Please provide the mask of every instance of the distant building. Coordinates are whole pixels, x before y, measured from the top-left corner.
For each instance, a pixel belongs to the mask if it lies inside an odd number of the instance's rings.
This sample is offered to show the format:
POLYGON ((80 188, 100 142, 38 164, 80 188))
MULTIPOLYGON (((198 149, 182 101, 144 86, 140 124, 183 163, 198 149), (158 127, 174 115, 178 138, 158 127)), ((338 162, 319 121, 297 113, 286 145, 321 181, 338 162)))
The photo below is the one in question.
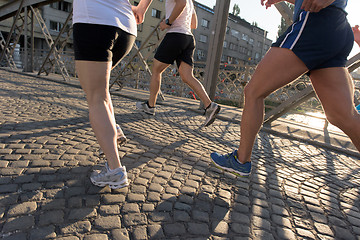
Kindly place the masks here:
MULTIPOLYGON (((241 63, 247 63, 254 64, 258 63, 269 48, 272 42, 271 40, 267 38, 267 32, 264 30, 256 26, 249 23, 243 19, 230 13, 229 15, 225 39, 223 45, 223 52, 221 62, 236 64, 241 63)), ((211 36, 211 32, 210 30, 214 21, 214 10, 202 4, 195 2, 196 11, 198 16, 198 27, 194 32, 197 46, 195 54, 195 60, 200 61, 205 61, 207 56, 208 50, 211 49, 209 42, 211 36)))

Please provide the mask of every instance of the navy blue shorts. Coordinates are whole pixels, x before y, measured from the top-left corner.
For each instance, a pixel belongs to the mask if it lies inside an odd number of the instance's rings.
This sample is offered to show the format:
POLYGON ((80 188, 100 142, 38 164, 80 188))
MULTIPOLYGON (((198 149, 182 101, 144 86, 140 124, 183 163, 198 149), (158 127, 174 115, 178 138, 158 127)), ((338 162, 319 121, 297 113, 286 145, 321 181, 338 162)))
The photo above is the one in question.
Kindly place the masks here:
POLYGON ((352 49, 354 41, 354 37, 351 27, 348 22, 346 16, 347 14, 342 10, 332 6, 330 6, 317 13, 313 13, 302 11, 299 17, 276 42, 272 44, 272 47, 278 47, 290 49, 301 59, 310 71, 311 70, 334 67, 345 67, 347 60, 347 58, 352 49))
POLYGON ((163 40, 160 44, 155 54, 154 58, 162 63, 173 64, 176 60, 178 68, 182 61, 193 67, 193 55, 195 48, 195 42, 193 37, 194 36, 180 33, 171 33, 166 34, 163 40))
POLYGON ((121 59, 129 53, 134 43, 136 37, 114 26, 103 25, 95 24, 79 23, 75 23, 73 27, 74 46, 75 60, 96 61, 103 62, 107 62, 112 61, 112 65, 115 66, 121 61, 121 59))

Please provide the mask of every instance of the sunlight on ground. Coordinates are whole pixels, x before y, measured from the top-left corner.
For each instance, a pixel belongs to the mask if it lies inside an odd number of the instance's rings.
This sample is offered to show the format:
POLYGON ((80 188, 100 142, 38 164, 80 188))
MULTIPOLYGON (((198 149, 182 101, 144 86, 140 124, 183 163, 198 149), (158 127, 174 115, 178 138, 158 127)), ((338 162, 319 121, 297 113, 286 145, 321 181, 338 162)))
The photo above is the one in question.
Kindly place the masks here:
MULTIPOLYGON (((325 128, 325 114, 320 112, 317 113, 313 112, 307 112, 306 115, 298 114, 287 114, 284 118, 284 119, 294 121, 298 123, 304 124, 310 127, 315 128, 320 130, 325 128)), ((327 130, 332 132, 336 132, 343 133, 340 129, 333 125, 329 123, 327 127, 327 130)))

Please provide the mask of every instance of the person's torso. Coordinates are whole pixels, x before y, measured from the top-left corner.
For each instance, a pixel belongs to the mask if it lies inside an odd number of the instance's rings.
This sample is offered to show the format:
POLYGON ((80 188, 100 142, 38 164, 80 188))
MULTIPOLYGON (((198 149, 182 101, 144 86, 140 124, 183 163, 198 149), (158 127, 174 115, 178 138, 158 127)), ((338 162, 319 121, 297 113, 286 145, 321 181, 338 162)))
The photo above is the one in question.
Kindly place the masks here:
POLYGON ((73 23, 86 23, 116 26, 129 33, 136 36, 137 34, 137 27, 134 15, 131 8, 131 5, 128 0, 74 0, 73 5, 73 23))
MULTIPOLYGON (((169 28, 167 32, 174 32, 181 33, 189 35, 192 35, 191 28, 191 24, 192 16, 195 11, 194 7, 193 2, 192 0, 186 0, 186 5, 184 9, 177 19, 173 22, 171 27, 169 28)), ((166 0, 165 6, 166 12, 166 18, 169 18, 174 8, 176 3, 175 0, 166 0)))
MULTIPOLYGON (((295 0, 294 15, 294 21, 298 18, 302 10, 301 9, 302 3, 303 5, 303 0, 295 0)), ((347 5, 348 0, 336 0, 330 5, 341 9, 345 11, 345 9, 347 5)))

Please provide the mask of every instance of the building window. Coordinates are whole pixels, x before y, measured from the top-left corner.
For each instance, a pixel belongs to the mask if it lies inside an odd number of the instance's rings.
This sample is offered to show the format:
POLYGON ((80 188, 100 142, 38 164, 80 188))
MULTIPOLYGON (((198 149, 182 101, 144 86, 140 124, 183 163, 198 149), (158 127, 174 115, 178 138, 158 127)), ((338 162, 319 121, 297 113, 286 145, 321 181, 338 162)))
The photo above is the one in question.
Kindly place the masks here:
POLYGON ((253 45, 254 43, 254 39, 252 38, 249 39, 249 44, 253 45))
POLYGON ((200 60, 204 60, 205 58, 205 54, 204 50, 199 49, 196 51, 197 59, 200 60))
POLYGON ((52 3, 50 5, 51 8, 56 9, 61 11, 70 12, 72 7, 71 3, 63 1, 58 2, 52 3))
POLYGON ((230 27, 226 27, 226 34, 229 34, 230 30, 230 27))
POLYGON ((237 46, 236 44, 232 43, 229 44, 229 49, 232 50, 236 50, 237 46))
POLYGON ((239 39, 239 31, 232 29, 231 30, 231 35, 236 38, 239 39))
POLYGON ((245 54, 247 53, 247 48, 242 46, 239 47, 239 52, 245 54))
POLYGON ((205 19, 202 19, 201 22, 201 26, 206 27, 204 28, 209 28, 209 21, 205 19))
POLYGON ((139 24, 137 26, 138 31, 141 32, 143 31, 143 23, 139 24))
POLYGON ((62 23, 53 21, 50 21, 50 30, 51 30, 55 31, 60 32, 61 28, 62 30, 63 25, 62 23))
POLYGON ((242 38, 243 40, 248 41, 249 37, 247 34, 242 34, 242 38))
POLYGON ((259 59, 260 55, 257 51, 255 54, 255 59, 259 59))
POLYGON ((161 11, 160 11, 156 9, 152 9, 152 17, 154 17, 160 19, 161 17, 161 11))
POLYGON ((209 38, 205 35, 200 35, 200 37, 199 41, 205 43, 207 42, 207 38, 209 38))
POLYGON ((224 41, 223 44, 223 48, 227 48, 228 43, 226 42, 228 41, 224 41))

